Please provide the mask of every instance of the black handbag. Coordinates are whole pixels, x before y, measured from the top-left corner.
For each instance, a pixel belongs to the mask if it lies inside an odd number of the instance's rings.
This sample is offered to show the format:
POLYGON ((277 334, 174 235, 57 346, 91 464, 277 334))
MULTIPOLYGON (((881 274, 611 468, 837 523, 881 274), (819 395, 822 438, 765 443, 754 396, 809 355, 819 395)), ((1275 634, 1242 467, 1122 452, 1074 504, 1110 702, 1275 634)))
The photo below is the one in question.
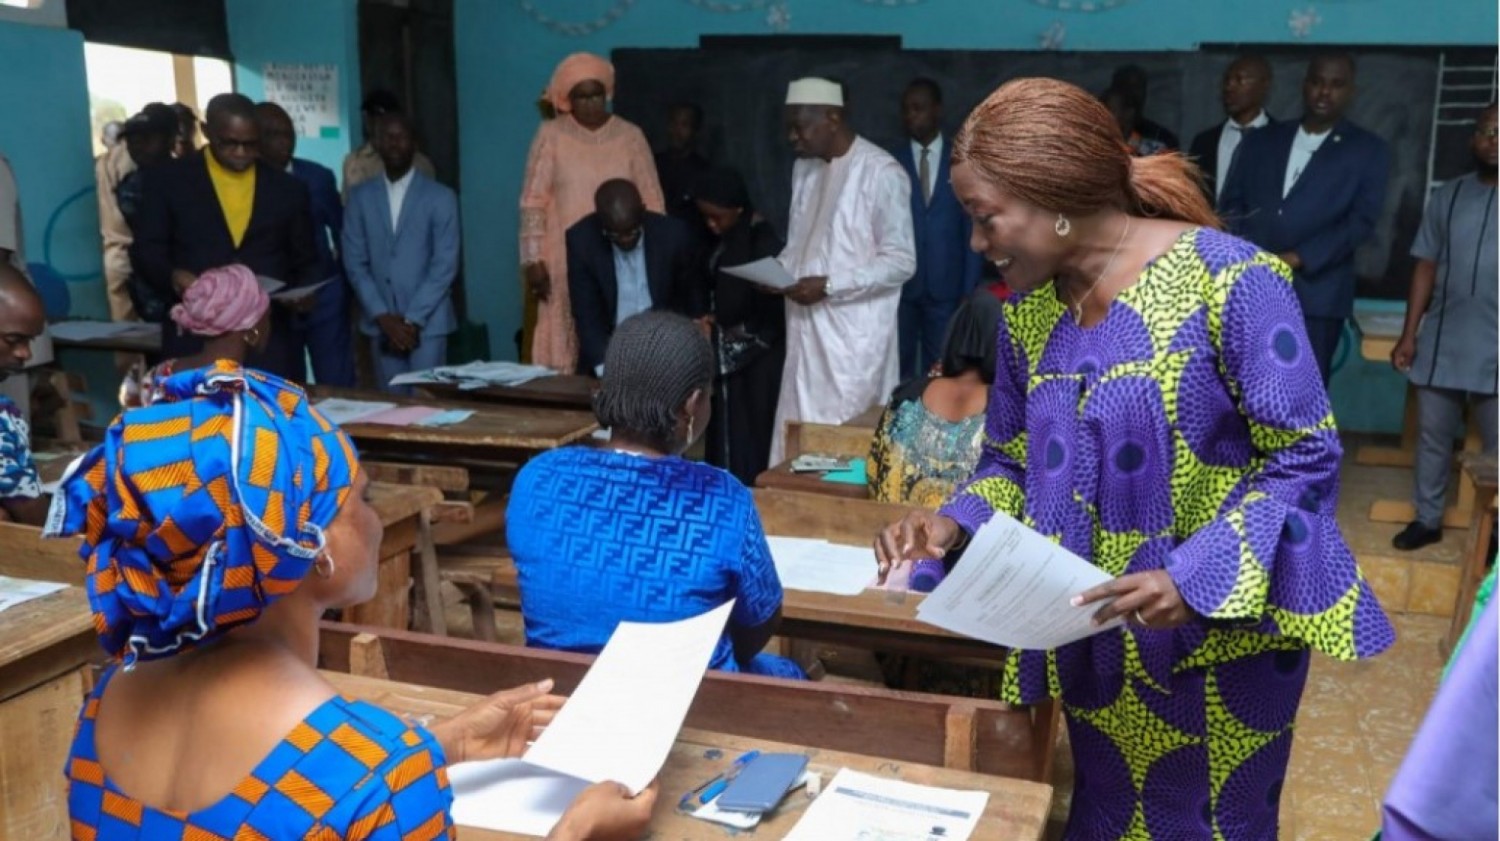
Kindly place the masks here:
POLYGON ((728 330, 717 330, 718 341, 719 373, 722 377, 730 376, 743 370, 771 348, 767 343, 755 335, 745 332, 743 327, 737 326, 728 330))

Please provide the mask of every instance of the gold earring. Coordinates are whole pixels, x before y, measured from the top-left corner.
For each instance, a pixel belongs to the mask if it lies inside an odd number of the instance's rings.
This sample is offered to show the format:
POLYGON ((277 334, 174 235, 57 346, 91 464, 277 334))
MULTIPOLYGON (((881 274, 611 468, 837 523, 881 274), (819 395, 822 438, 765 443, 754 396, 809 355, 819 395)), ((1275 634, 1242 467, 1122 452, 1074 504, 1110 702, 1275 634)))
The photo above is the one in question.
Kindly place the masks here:
POLYGON ((260 333, 258 328, 253 328, 245 335, 244 340, 247 345, 254 345, 260 339, 260 333))
POLYGON ((1059 213, 1054 226, 1055 234, 1060 237, 1067 237, 1071 231, 1071 223, 1064 214, 1059 213))

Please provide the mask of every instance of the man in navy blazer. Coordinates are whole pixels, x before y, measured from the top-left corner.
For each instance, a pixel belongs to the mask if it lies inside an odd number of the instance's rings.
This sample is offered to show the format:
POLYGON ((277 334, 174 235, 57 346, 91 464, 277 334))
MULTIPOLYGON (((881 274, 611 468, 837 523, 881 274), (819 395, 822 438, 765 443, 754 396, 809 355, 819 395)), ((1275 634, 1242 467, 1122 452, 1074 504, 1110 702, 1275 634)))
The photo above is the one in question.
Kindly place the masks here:
POLYGON ((1239 56, 1225 71, 1221 85, 1221 101, 1227 119, 1197 134, 1190 145, 1190 154, 1203 174, 1205 191, 1211 205, 1216 205, 1227 179, 1228 170, 1238 146, 1248 134, 1276 122, 1264 108, 1272 77, 1271 67, 1264 57, 1254 54, 1239 56))
POLYGON ((571 306, 579 348, 577 373, 601 376, 605 351, 615 328, 628 317, 649 310, 669 310, 695 318, 705 313, 705 281, 698 267, 692 231, 680 220, 647 211, 636 186, 626 179, 612 179, 603 183, 595 193, 596 212, 575 223, 565 234, 571 306))
MULTIPOLYGON (((317 255, 313 241, 307 190, 297 179, 258 160, 259 132, 253 102, 240 94, 220 94, 211 100, 206 111, 207 146, 200 152, 162 164, 147 173, 131 250, 133 299, 144 318, 161 320, 163 356, 175 359, 201 351, 201 338, 181 333, 167 313, 197 276, 206 270, 238 263, 294 288, 319 281, 317 255), (219 190, 243 200, 248 192, 249 216, 243 216, 244 201, 222 201, 219 190)), ((278 301, 272 304, 271 338, 264 352, 250 354, 246 364, 298 382, 306 379, 306 367, 291 307, 278 301)))
POLYGON ((1346 318, 1352 315, 1356 282, 1353 254, 1370 235, 1382 210, 1390 167, 1390 156, 1386 142, 1343 117, 1354 92, 1355 64, 1348 54, 1326 54, 1312 59, 1303 84, 1304 116, 1300 122, 1277 123, 1248 135, 1237 150, 1220 202, 1220 211, 1232 232, 1279 256, 1294 272, 1294 288, 1301 304, 1310 344, 1326 385, 1346 318))
POLYGON ((446 363, 447 337, 458 327, 450 293, 459 265, 460 235, 457 200, 454 192, 413 168, 416 145, 411 120, 399 111, 382 116, 375 132, 375 148, 385 165, 384 176, 362 182, 351 192, 345 214, 342 242, 345 270, 362 308, 360 330, 370 341, 376 376, 382 390, 409 395, 411 388, 391 386, 389 380, 403 373, 429 369, 446 363))
POLYGON ((311 312, 296 318, 299 336, 304 339, 316 381, 324 386, 351 387, 355 385, 354 347, 349 312, 347 284, 337 252, 342 234, 343 205, 332 170, 309 160, 295 158, 296 129, 289 115, 275 102, 260 102, 256 107, 261 136, 261 160, 272 167, 293 175, 308 189, 310 200, 310 218, 319 267, 319 279, 326 284, 317 291, 311 312))
POLYGON ((909 140, 890 150, 912 179, 911 202, 917 261, 916 271, 904 285, 898 312, 901 379, 906 380, 928 371, 941 355, 941 347, 952 313, 979 281, 983 259, 970 248, 972 222, 954 193, 950 183, 949 151, 941 131, 942 95, 940 87, 931 79, 917 78, 909 84, 902 98, 902 118, 909 140))

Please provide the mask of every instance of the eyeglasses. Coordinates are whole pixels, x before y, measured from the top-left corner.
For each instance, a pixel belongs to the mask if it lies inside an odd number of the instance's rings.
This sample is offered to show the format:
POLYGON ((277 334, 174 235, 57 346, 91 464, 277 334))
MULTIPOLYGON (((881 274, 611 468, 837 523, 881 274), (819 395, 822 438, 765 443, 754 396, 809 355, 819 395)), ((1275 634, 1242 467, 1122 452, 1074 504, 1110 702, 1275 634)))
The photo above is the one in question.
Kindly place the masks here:
POLYGON ((618 243, 624 241, 630 241, 636 239, 643 233, 643 226, 638 226, 635 228, 626 232, 618 233, 606 230, 603 233, 604 238, 613 243, 618 243))
POLYGON ((1475 135, 1483 139, 1495 139, 1500 138, 1500 127, 1490 127, 1476 130, 1475 135))

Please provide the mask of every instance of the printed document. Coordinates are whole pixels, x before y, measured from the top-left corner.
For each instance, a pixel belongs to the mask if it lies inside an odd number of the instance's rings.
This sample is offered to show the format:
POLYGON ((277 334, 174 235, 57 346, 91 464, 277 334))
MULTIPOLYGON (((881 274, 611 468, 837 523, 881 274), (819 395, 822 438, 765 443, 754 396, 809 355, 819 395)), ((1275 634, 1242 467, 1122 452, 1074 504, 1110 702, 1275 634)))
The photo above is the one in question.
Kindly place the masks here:
POLYGON ((835 544, 824 540, 771 536, 767 539, 778 575, 783 587, 788 589, 848 596, 857 595, 863 591, 870 580, 875 565, 871 548, 835 544))
POLYGON ((367 418, 396 408, 396 404, 388 402, 360 401, 341 398, 325 398, 313 404, 330 422, 341 426, 362 421, 367 418))
POLYGON ((668 623, 621 623, 569 699, 521 759, 455 764, 449 771, 455 797, 454 822, 464 826, 545 836, 578 792, 593 782, 616 781, 638 794, 658 775, 676 739, 734 606, 734 600, 694 618, 668 623))
POLYGON ((776 258, 767 257, 749 263, 730 267, 720 267, 723 272, 757 284, 779 290, 790 288, 798 282, 776 258))
POLYGON ((840 770, 786 837, 785 841, 955 841, 964 841, 973 833, 988 802, 989 793, 981 791, 963 791, 926 786, 864 774, 846 768, 840 770))
POLYGON ((1107 573, 1011 517, 999 512, 977 532, 953 570, 919 607, 916 615, 923 621, 969 637, 1013 648, 1046 650, 1074 642, 1120 624, 1120 619, 1096 628, 1090 619, 1104 601, 1077 608, 1070 603, 1073 597, 1112 578, 1107 573))

